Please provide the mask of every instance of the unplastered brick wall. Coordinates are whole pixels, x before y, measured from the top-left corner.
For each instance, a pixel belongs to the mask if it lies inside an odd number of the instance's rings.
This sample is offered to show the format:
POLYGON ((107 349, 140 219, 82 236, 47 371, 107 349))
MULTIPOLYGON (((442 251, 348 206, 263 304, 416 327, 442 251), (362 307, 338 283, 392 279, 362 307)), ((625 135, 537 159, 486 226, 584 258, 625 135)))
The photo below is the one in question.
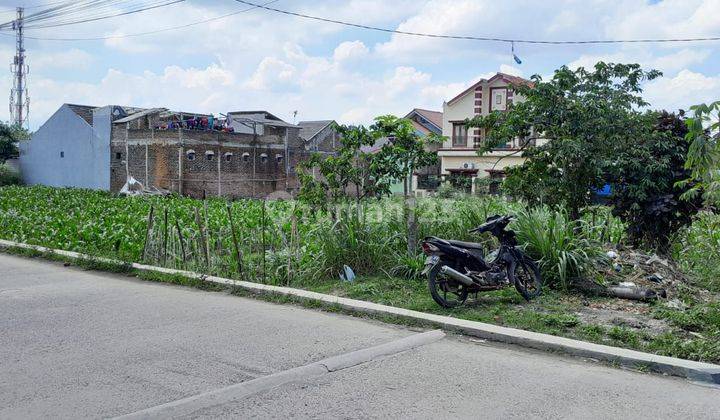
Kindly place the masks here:
MULTIPOLYGON (((126 162, 131 175, 146 186, 154 186, 197 198, 218 195, 234 198, 247 197, 264 197, 276 191, 292 191, 298 187, 294 169, 296 164, 310 155, 303 150, 295 148, 286 151, 284 143, 271 142, 264 136, 185 130, 168 130, 128 129, 123 125, 113 127, 111 150, 111 191, 119 191, 126 182, 126 162), (290 165, 290 177, 286 176, 286 163, 290 165)), ((298 142, 296 133, 287 136, 298 142)))

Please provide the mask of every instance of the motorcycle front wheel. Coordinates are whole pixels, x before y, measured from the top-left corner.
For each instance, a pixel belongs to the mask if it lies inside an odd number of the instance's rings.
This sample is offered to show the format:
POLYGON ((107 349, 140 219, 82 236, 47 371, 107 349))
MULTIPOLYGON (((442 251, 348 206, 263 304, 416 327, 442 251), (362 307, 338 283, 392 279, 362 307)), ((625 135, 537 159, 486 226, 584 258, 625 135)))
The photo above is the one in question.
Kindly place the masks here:
POLYGON ((444 308, 453 308, 462 305, 468 297, 468 291, 466 286, 448 277, 440 272, 443 264, 439 263, 428 272, 428 287, 431 295, 434 301, 444 308))
POLYGON ((528 301, 538 296, 541 292, 542 281, 539 268, 535 262, 530 258, 524 255, 523 258, 515 263, 514 266, 508 268, 508 279, 514 284, 517 291, 528 301))

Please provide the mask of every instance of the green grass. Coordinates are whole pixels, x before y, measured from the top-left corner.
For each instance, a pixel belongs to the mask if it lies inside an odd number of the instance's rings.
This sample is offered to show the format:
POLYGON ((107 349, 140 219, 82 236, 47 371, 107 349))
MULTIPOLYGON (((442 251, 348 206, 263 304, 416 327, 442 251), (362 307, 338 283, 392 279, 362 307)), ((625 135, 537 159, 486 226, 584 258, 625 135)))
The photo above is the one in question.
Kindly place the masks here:
POLYGON ((693 224, 682 231, 674 244, 673 251, 674 257, 684 271, 692 274, 699 286, 713 291, 720 292, 720 214, 705 212, 699 214, 693 224))

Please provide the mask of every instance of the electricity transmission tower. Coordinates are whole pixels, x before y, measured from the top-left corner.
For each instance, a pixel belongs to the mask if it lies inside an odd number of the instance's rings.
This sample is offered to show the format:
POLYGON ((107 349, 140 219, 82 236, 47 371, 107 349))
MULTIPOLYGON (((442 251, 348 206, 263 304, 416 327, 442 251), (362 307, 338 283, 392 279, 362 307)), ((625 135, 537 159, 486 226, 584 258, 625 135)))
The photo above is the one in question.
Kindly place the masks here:
POLYGON ((18 126, 27 128, 29 124, 28 116, 29 112, 29 100, 27 88, 27 76, 29 72, 29 66, 25 64, 25 54, 23 29, 24 21, 24 8, 18 6, 17 11, 17 17, 13 24, 13 29, 16 33, 16 53, 11 68, 13 75, 13 87, 11 91, 9 107, 12 122, 18 126))

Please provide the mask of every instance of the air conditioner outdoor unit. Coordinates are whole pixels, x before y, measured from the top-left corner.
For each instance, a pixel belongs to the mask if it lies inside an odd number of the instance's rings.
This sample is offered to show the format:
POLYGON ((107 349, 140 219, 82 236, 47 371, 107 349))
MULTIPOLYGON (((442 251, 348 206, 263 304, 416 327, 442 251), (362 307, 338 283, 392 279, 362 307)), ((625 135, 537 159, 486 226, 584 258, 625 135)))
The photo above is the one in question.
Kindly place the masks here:
POLYGON ((462 168, 465 169, 475 169, 475 163, 471 162, 466 162, 462 164, 462 168))

